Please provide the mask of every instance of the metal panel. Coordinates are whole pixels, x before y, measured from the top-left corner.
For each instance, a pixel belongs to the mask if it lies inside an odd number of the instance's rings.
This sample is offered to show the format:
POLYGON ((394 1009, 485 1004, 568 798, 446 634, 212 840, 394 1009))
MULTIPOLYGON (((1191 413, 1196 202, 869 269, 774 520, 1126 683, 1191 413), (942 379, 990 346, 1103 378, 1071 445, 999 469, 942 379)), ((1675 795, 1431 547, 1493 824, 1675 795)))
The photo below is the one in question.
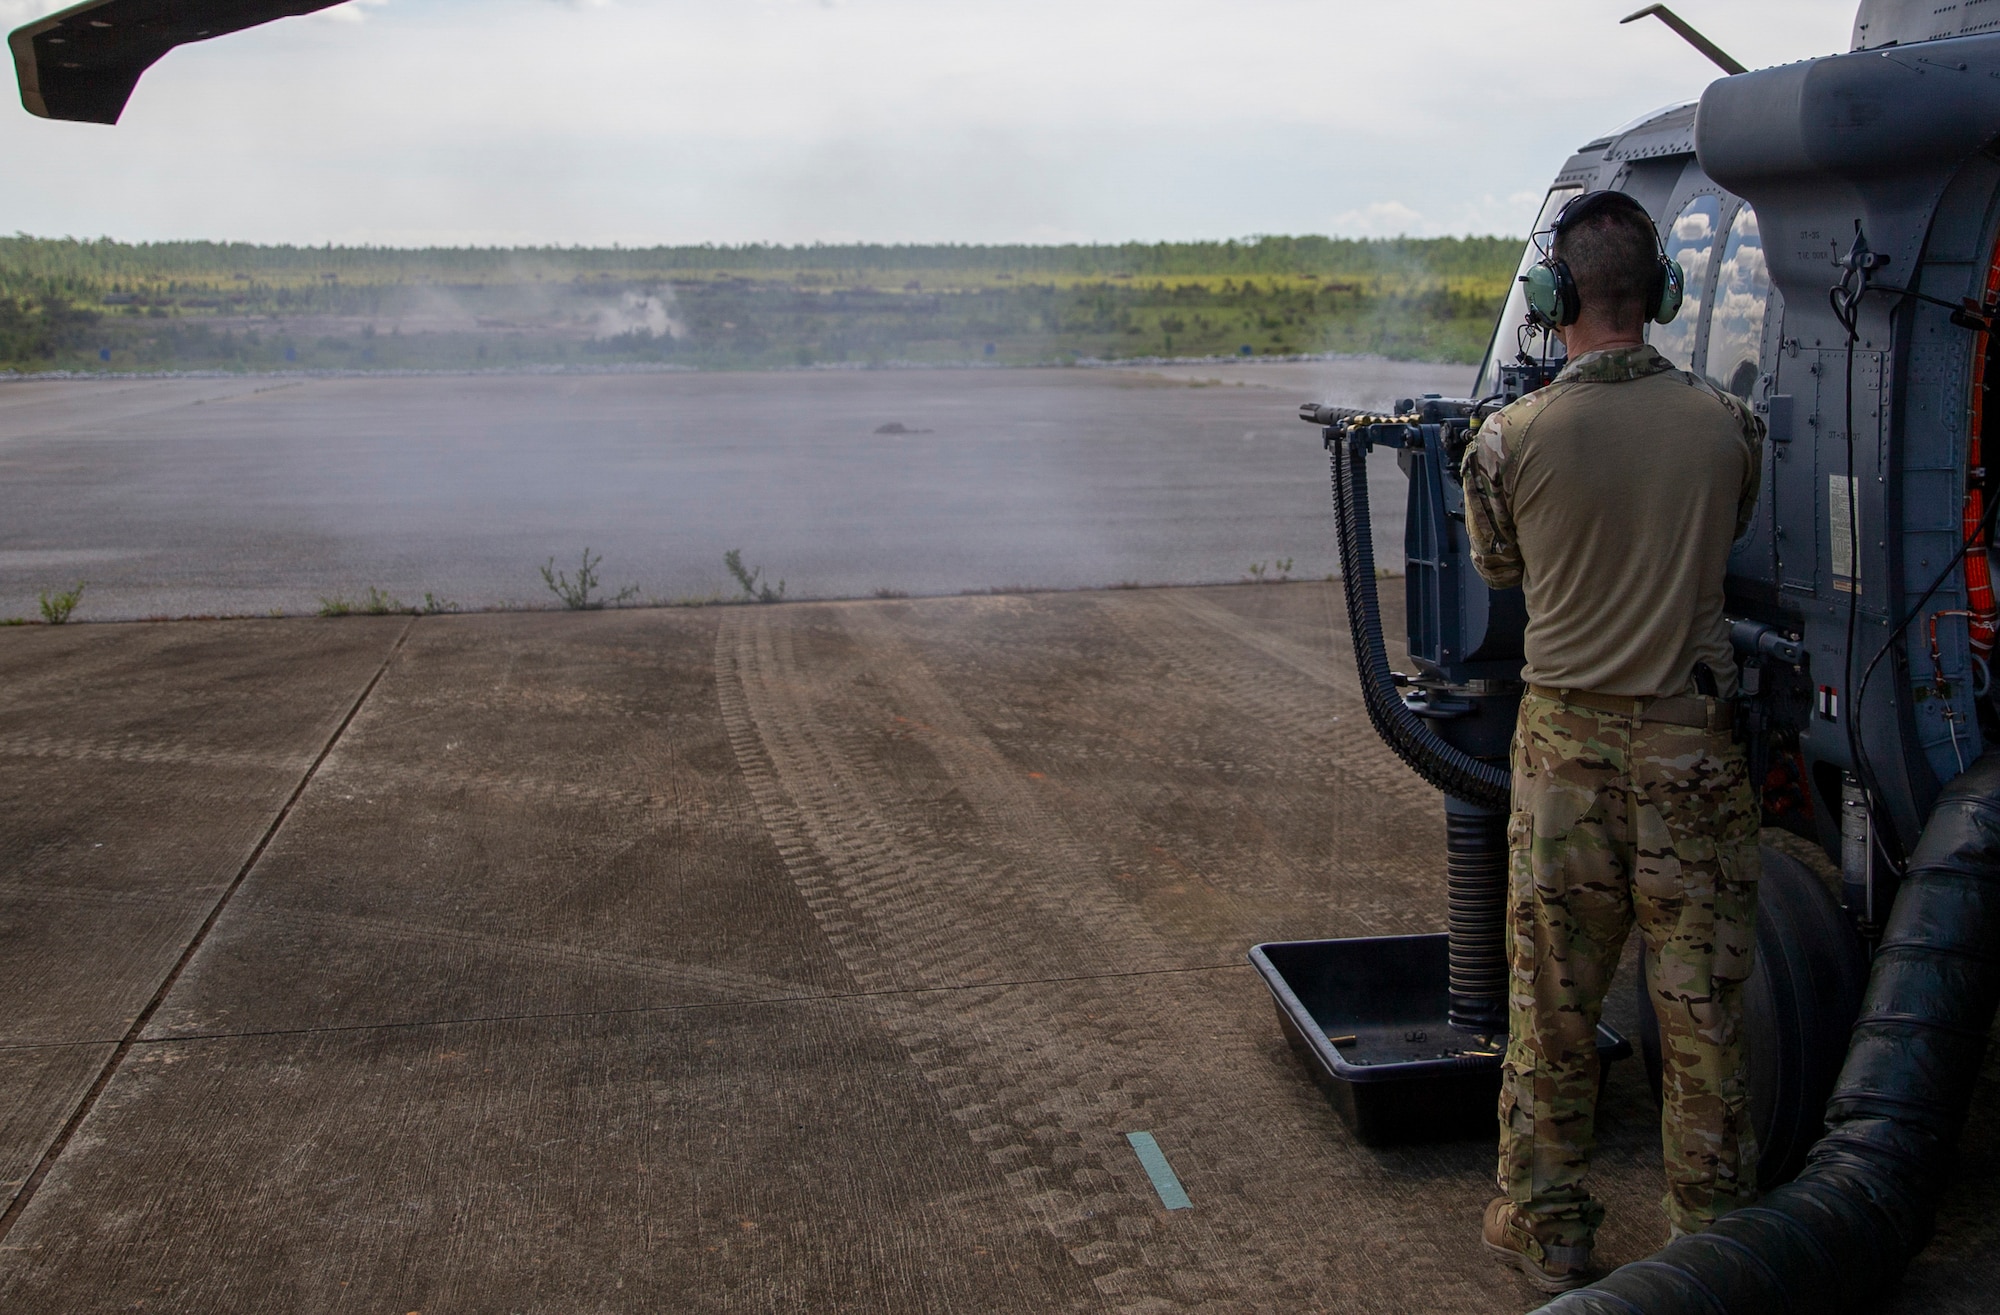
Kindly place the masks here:
POLYGON ((1813 431, 1806 422, 1817 417, 1799 415, 1794 395, 1780 393, 1770 398, 1769 437, 1773 450, 1771 476, 1776 517, 1776 547, 1780 568, 1780 581, 1783 589, 1811 594, 1817 593, 1817 566, 1819 554, 1816 444, 1809 439, 1813 431))

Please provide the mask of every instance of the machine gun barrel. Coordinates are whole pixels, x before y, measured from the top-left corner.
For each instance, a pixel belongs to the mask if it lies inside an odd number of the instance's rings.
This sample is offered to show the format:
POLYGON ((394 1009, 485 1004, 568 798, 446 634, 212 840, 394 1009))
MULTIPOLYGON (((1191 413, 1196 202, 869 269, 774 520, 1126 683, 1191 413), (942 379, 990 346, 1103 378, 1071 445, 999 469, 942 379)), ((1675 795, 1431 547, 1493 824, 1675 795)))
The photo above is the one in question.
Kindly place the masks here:
POLYGON ((1314 425, 1325 427, 1344 425, 1366 413, 1359 410, 1320 403, 1304 403, 1299 412, 1301 420, 1314 425))

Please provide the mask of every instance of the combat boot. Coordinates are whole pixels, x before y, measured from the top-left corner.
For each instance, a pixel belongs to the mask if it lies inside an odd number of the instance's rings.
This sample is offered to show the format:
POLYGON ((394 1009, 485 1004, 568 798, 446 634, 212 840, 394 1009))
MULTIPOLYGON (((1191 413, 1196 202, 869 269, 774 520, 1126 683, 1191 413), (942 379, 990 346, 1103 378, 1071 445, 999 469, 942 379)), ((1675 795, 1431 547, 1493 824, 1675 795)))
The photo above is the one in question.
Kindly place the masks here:
POLYGON ((1541 1243, 1516 1217, 1511 1200, 1503 1196, 1492 1200, 1484 1211, 1482 1234, 1485 1247, 1507 1264, 1518 1269, 1538 1290, 1557 1295, 1584 1285, 1589 1279, 1591 1249, 1587 1244, 1579 1247, 1541 1243))

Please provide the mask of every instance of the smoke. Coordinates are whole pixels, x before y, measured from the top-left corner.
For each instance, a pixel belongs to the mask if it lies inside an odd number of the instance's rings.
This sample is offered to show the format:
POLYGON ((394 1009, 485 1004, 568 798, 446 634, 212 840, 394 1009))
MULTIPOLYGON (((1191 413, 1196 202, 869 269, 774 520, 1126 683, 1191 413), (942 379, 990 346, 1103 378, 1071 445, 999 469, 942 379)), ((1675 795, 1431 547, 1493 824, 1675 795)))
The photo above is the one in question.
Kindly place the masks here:
POLYGON ((677 315, 678 308, 671 290, 648 294, 625 291, 616 304, 603 306, 595 311, 593 337, 600 341, 623 336, 642 333, 655 338, 666 337, 679 340, 687 335, 686 323, 677 315))
POLYGON ((397 328, 405 332, 471 329, 477 325, 477 315, 448 289, 434 284, 419 284, 407 292, 402 312, 396 319, 397 328))

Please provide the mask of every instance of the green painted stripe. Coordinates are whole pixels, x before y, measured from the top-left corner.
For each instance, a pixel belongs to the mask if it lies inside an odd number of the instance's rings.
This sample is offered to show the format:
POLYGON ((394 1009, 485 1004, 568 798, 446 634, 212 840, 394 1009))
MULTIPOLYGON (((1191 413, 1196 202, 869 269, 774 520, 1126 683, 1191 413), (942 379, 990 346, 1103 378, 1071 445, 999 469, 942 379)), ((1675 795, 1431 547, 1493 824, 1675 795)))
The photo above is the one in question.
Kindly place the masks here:
POLYGON ((1128 1133, 1128 1140, 1167 1210, 1190 1209, 1192 1204, 1177 1176, 1151 1133, 1147 1132, 1128 1133))

